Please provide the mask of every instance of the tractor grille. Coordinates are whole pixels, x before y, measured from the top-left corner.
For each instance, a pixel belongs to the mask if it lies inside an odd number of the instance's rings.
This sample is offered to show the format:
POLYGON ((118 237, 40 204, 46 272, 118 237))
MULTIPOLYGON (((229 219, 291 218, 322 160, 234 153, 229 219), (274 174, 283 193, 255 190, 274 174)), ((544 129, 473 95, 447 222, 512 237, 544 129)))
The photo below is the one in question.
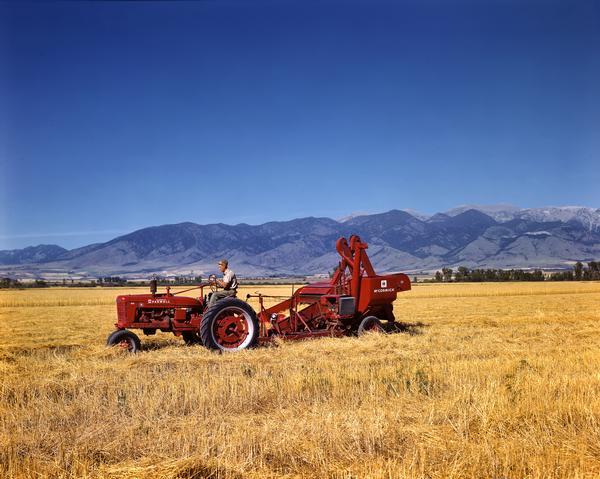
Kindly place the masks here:
POLYGON ((351 295, 346 297, 339 297, 339 316, 350 316, 355 314, 355 299, 351 295))
POLYGON ((126 301, 122 300, 119 297, 117 300, 117 315, 119 320, 125 320, 127 315, 127 305, 126 301))

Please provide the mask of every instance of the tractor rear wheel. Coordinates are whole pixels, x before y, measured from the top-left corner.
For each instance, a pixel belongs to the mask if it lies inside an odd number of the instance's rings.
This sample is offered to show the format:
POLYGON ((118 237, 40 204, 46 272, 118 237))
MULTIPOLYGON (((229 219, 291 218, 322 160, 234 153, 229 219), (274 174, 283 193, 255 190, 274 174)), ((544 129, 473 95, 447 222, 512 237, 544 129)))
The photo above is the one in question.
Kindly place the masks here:
POLYGON ((357 333, 360 336, 366 333, 371 332, 383 332, 385 331, 381 322, 377 317, 373 316, 368 316, 363 318, 360 323, 358 328, 357 333))
POLYGON ((125 330, 118 330, 112 333, 109 336, 107 340, 107 346, 118 346, 132 353, 138 353, 141 349, 141 344, 140 340, 138 336, 132 332, 124 329, 125 330))
POLYGON ((225 351, 237 351, 254 346, 257 341, 259 329, 256 313, 250 305, 243 301, 236 298, 225 298, 218 301, 207 309, 203 316, 200 328, 200 336, 204 345, 210 349, 225 351))

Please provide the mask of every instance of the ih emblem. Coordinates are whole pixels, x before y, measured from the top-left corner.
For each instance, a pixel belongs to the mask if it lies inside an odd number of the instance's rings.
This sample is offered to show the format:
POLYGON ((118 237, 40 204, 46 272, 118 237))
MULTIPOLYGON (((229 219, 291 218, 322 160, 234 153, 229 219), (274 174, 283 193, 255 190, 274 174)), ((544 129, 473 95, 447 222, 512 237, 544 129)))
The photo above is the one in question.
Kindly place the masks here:
POLYGON ((381 286, 379 287, 383 288, 387 288, 387 280, 381 280, 381 286))

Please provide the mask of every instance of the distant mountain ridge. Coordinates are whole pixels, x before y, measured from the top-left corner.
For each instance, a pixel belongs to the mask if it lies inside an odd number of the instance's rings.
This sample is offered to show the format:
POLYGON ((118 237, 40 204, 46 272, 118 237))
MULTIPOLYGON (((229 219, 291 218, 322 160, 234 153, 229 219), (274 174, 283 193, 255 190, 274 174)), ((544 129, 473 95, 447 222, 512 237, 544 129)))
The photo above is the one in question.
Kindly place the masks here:
POLYGON ((32 246, 21 249, 9 250, 0 250, 0 264, 17 265, 21 264, 36 263, 57 259, 69 251, 57 245, 48 245, 42 244, 37 246, 32 246))
POLYGON ((539 222, 560 221, 565 222, 574 221, 586 226, 592 230, 596 230, 600 228, 600 208, 592 208, 579 206, 548 207, 523 209, 510 205, 493 205, 489 206, 471 205, 462 205, 446 212, 450 217, 470 209, 474 209, 482 212, 490 216, 500 222, 506 222, 517 218, 539 222))
POLYGON ((566 268, 576 261, 600 260, 600 209, 581 207, 558 207, 523 209, 509 205, 473 206, 466 205, 429 216, 403 210, 392 210, 384 213, 352 215, 341 220, 311 217, 253 225, 199 224, 189 222, 144 228, 106 242, 69 250, 53 245, 41 245, 18 250, 0 251, 0 275, 20 277, 93 277, 103 275, 119 275, 127 277, 147 277, 153 274, 205 274, 215 271, 217 259, 227 257, 240 275, 285 275, 325 273, 332 270, 339 260, 334 247, 337 237, 358 234, 369 243, 369 253, 377 271, 430 271, 446 266, 454 267, 460 265, 483 268, 566 268))

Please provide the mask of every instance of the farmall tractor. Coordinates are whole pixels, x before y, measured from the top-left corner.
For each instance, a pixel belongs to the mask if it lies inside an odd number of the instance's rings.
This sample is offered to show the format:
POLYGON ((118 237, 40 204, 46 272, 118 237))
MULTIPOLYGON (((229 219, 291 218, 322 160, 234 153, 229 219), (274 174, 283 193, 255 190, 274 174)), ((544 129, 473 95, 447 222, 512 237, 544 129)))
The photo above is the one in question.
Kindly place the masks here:
POLYGON ((129 329, 141 329, 145 335, 153 335, 158 330, 182 336, 187 344, 200 343, 212 350, 235 351, 266 343, 276 338, 295 339, 360 334, 372 330, 388 330, 394 327, 393 303, 398 292, 410 290, 411 284, 407 275, 400 273, 385 275, 376 274, 366 253, 367 245, 357 236, 351 236, 348 242, 344 237, 337 240, 336 248, 341 258, 338 267, 330 281, 312 283, 299 288, 289 297, 263 295, 259 293, 247 295, 246 299, 257 298, 259 306, 258 314, 246 301, 233 297, 219 300, 209 307, 207 299, 217 289, 214 275, 193 288, 173 293, 167 287, 165 293, 158 293, 156 280, 151 282, 150 294, 124 295, 117 297, 117 329, 108 336, 107 345, 117 345, 136 353, 141 347, 140 338, 129 329), (184 297, 179 294, 199 288, 199 298, 184 297), (265 307, 266 299, 284 299, 277 304, 265 307))

